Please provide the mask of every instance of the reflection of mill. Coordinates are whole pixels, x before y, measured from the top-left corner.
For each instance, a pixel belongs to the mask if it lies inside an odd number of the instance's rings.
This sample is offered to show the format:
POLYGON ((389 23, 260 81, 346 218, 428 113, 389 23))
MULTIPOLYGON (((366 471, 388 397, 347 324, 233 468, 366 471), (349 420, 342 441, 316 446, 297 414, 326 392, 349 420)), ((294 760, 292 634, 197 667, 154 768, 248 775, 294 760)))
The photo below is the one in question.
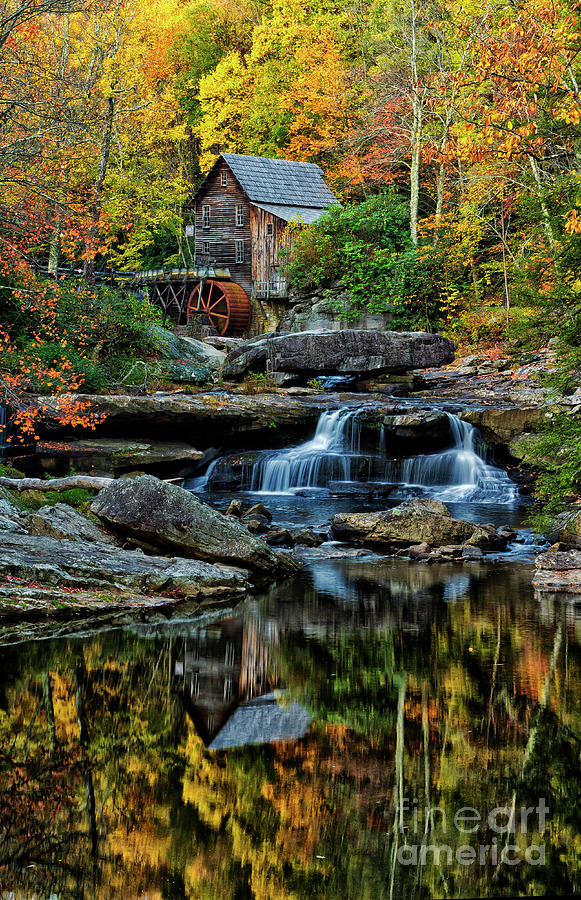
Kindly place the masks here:
POLYGON ((276 686, 277 674, 270 655, 271 648, 278 644, 278 628, 276 623, 270 620, 263 621, 251 611, 242 616, 233 617, 197 630, 185 638, 174 659, 174 676, 186 708, 205 744, 210 745, 239 705, 266 694, 276 686))

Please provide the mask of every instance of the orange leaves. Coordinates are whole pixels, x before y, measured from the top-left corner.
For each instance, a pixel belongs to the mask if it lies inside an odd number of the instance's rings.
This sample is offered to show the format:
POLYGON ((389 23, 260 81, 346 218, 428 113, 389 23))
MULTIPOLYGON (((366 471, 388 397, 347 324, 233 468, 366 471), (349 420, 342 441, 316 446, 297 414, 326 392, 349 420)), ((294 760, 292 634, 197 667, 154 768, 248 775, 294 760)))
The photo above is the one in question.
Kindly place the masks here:
POLYGON ((569 234, 581 234, 581 219, 576 209, 572 208, 566 215, 565 231, 569 234))

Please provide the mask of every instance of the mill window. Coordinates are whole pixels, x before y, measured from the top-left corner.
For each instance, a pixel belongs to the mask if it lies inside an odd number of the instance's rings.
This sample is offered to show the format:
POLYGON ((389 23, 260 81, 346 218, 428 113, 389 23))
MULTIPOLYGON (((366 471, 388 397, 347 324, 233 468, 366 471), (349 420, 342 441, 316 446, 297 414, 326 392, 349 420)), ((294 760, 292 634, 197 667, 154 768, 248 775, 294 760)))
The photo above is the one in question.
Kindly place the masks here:
POLYGON ((266 232, 267 236, 272 236, 273 234, 273 225, 272 223, 268 223, 266 226, 266 232))
POLYGON ((244 263, 244 242, 241 240, 236 241, 236 263, 244 263))
POLYGON ((227 184, 227 175, 226 171, 222 171, 221 176, 221 184, 222 186, 226 186, 227 184))
POLYGON ((210 207, 211 206, 207 205, 203 207, 203 227, 206 228, 210 227, 210 207))
POLYGON ((241 226, 244 224, 243 219, 243 206, 239 204, 236 208, 236 222, 237 226, 241 226))
POLYGON ((203 252, 205 255, 209 255, 210 251, 210 244, 208 241, 204 241, 206 242, 203 242, 203 252))

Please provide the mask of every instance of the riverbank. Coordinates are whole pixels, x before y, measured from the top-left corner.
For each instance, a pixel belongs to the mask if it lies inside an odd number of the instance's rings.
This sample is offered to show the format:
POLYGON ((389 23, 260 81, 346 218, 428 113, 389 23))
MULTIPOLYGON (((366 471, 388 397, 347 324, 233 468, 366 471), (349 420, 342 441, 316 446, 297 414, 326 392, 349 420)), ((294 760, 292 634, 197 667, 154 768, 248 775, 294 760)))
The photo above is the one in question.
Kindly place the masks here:
MULTIPOLYGON (((202 540, 191 543, 185 532, 199 531, 202 518, 190 518, 179 524, 179 540, 159 537, 185 495, 204 513, 203 521, 220 516, 218 529, 237 527, 236 540, 256 547, 295 548, 311 567, 342 552, 345 556, 379 550, 372 532, 380 526, 395 546, 381 551, 405 556, 412 565, 432 565, 437 561, 458 566, 483 562, 492 551, 504 553, 513 540, 522 548, 529 540, 514 513, 533 476, 522 451, 540 421, 555 408, 567 407, 567 398, 555 398, 538 379, 551 360, 514 370, 506 360, 471 359, 406 375, 384 374, 348 383, 359 390, 324 390, 324 383, 248 392, 248 385, 230 385, 192 394, 180 391, 147 395, 82 396, 82 401, 100 419, 94 436, 54 428, 51 398, 39 398, 47 413, 42 424, 52 440, 41 442, 29 467, 39 473, 63 474, 73 464, 91 477, 124 476, 127 498, 137 493, 135 478, 141 471, 170 476, 190 493, 154 480, 163 492, 174 491, 163 516, 146 527, 145 521, 159 501, 150 498, 134 510, 132 522, 95 520, 99 504, 86 498, 81 514, 62 504, 48 503, 36 514, 18 507, 31 498, 5 495, 5 557, 0 558, 2 616, 63 617, 127 609, 172 608, 186 601, 198 608, 238 601, 264 584, 231 546, 227 553, 207 553, 202 540), (422 523, 394 541, 390 515, 398 505, 422 496, 449 504, 443 539, 424 509, 422 523), (261 497, 275 501, 269 521, 260 512, 244 518, 223 514, 239 495, 249 508, 261 497), (302 510, 289 525, 285 510, 293 505, 302 510), (345 522, 358 523, 354 533, 345 531, 345 522)), ((42 494, 36 494, 33 506, 42 506, 42 494)))

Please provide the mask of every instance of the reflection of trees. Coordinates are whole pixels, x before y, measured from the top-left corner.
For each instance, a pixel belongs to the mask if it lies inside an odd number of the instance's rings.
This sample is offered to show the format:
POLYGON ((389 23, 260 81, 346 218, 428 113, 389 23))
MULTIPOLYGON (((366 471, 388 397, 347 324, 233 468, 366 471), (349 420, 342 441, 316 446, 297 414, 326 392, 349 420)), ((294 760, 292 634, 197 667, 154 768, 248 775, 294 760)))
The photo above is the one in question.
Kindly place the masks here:
MULTIPOLYGON (((271 598, 265 606, 265 620, 277 624, 276 666, 292 696, 306 704, 315 714, 315 726, 302 742, 208 753, 171 688, 177 638, 141 640, 127 633, 102 634, 90 640, 29 645, 7 653, 0 688, 0 777, 3 790, 0 844, 0 885, 30 897, 101 898, 147 895, 162 898, 308 898, 359 900, 487 895, 492 881, 497 894, 575 890, 575 837, 580 828, 579 757, 579 647, 570 642, 566 619, 556 611, 541 622, 531 619, 538 609, 499 578, 499 597, 472 579, 463 597, 447 607, 441 604, 442 584, 431 572, 429 597, 423 611, 395 627, 393 599, 379 593, 375 603, 336 606, 323 597, 301 607, 271 598), (470 805, 484 811, 513 802, 532 806, 544 795, 550 808, 546 869, 438 866, 432 858, 424 868, 403 869, 397 860, 397 848, 414 841, 412 812, 398 812, 402 796, 443 807, 450 821, 458 807, 470 805)), ((471 837, 443 831, 441 819, 418 816, 419 842, 429 830, 429 843, 470 843, 471 837)))

